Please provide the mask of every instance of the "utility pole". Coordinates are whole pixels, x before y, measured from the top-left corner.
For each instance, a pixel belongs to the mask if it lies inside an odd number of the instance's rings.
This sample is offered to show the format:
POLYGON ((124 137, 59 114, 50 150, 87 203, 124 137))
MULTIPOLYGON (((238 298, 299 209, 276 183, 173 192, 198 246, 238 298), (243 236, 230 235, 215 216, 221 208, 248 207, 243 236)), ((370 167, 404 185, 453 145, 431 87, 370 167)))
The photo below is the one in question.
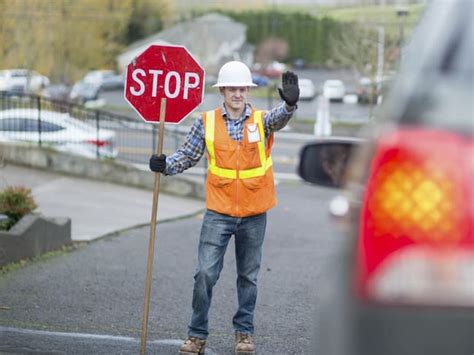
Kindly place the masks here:
POLYGON ((399 58, 401 59, 402 52, 402 48, 404 41, 404 30, 405 20, 408 15, 409 15, 409 11, 405 8, 399 8, 396 13, 400 20, 399 25, 399 47, 400 53, 399 58))
MULTIPOLYGON (((384 26, 379 26, 378 29, 378 44, 377 51, 378 55, 377 58, 377 72, 376 77, 377 81, 376 86, 376 94, 380 94, 382 89, 382 82, 384 67, 384 26)), ((378 95, 377 96, 377 101, 378 99, 378 95)))
MULTIPOLYGON (((273 0, 272 3, 272 7, 271 30, 271 40, 272 38, 271 47, 271 58, 270 63, 272 66, 272 64, 275 59, 275 47, 274 49, 275 44, 277 20, 276 16, 277 16, 275 0, 273 0)), ((277 86, 273 84, 273 80, 269 83, 267 101, 268 110, 270 110, 273 106, 273 93, 277 86)))

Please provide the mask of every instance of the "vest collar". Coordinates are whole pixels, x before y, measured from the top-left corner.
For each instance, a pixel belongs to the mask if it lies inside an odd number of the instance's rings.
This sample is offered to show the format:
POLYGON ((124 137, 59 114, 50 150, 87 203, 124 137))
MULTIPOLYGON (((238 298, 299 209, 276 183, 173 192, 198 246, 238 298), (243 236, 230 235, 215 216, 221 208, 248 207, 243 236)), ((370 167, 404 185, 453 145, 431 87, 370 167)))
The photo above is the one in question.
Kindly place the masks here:
MULTIPOLYGON (((238 119, 233 121, 237 121, 241 120, 244 121, 252 115, 253 110, 252 106, 248 103, 247 102, 243 115, 238 119)), ((228 118, 228 113, 226 109, 224 102, 221 107, 222 118, 223 116, 225 120, 230 120, 229 116, 228 118)))

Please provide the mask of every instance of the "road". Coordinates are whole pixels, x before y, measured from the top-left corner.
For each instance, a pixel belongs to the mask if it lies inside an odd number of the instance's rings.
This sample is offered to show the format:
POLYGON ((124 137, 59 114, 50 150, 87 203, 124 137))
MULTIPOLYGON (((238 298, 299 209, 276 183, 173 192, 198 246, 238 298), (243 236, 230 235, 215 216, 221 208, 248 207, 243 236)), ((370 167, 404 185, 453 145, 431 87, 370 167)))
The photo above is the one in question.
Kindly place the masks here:
MULTIPOLYGON (((8 306, 8 310, 0 310, 0 352, 64 354, 138 354, 142 314, 147 242, 149 229, 145 227, 131 230, 84 246, 72 252, 29 265, 0 278, 0 298, 3 306, 8 306)), ((328 215, 327 204, 334 191, 314 187, 301 183, 277 185, 279 205, 269 212, 268 225, 261 271, 259 277, 259 292, 256 316, 258 354, 313 354, 312 343, 317 327, 314 323, 314 315, 318 307, 318 297, 328 282, 322 276, 328 258, 341 241, 328 215)), ((192 286, 201 216, 190 218, 158 225, 155 263, 149 324, 149 353, 164 354, 175 354, 181 341, 186 335, 186 325, 190 318, 192 286)), ((232 316, 236 306, 235 281, 235 260, 231 241, 227 254, 223 272, 215 289, 210 318, 209 354, 233 354, 232 316)))

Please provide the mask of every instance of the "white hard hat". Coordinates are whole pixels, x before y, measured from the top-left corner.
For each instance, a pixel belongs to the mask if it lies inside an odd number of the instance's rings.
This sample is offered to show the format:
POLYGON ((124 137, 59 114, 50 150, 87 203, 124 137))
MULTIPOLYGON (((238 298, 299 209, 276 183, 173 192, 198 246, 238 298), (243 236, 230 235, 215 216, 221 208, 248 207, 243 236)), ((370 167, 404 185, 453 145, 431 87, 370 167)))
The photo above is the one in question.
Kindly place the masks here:
POLYGON ((219 71, 218 76, 217 83, 212 87, 253 87, 258 86, 252 82, 252 78, 251 73, 249 69, 244 63, 237 61, 230 61, 223 65, 219 71))

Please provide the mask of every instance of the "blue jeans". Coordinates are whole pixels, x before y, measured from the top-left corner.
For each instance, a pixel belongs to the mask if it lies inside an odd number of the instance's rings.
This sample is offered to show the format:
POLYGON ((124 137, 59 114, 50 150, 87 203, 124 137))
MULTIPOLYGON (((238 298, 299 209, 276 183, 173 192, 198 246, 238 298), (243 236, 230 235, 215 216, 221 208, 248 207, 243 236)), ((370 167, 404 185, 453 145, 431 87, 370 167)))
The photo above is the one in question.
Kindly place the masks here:
POLYGON ((198 266, 195 276, 192 305, 193 311, 191 322, 188 327, 188 335, 204 339, 208 338, 208 313, 211 303, 213 288, 217 281, 223 266, 224 257, 229 240, 234 234, 235 244, 237 279, 238 309, 233 318, 233 326, 236 332, 248 333, 253 334, 254 330, 253 320, 257 294, 257 277, 260 267, 262 255, 262 248, 266 225, 266 213, 253 216, 240 218, 224 215, 208 210, 205 214, 201 231, 198 254, 198 266))

